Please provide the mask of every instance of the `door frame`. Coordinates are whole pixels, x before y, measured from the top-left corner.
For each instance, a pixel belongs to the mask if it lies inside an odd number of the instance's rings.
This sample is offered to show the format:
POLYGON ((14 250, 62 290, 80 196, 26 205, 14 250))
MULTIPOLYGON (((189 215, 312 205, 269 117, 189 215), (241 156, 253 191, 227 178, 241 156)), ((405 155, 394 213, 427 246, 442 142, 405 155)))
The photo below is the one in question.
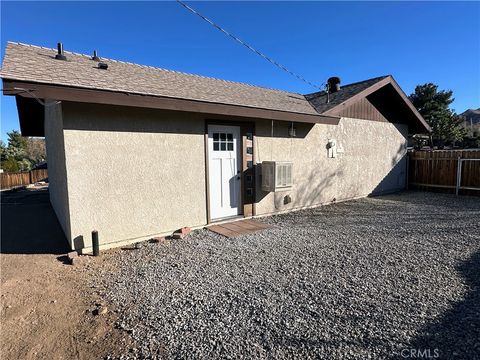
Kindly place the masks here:
POLYGON ((210 205, 210 191, 209 168, 208 133, 208 129, 209 125, 213 125, 236 126, 240 127, 240 150, 238 155, 240 158, 241 169, 240 204, 243 213, 237 216, 250 217, 256 214, 255 204, 256 194, 255 158, 254 144, 255 142, 255 121, 243 121, 212 119, 205 119, 204 141, 205 161, 206 206, 207 224, 212 224, 210 205), (247 166, 246 150, 247 144, 246 133, 248 132, 252 133, 251 147, 253 147, 253 151, 250 157, 253 163, 253 167, 249 170, 247 166), (250 198, 246 196, 246 173, 253 177, 252 183, 249 188, 253 188, 250 198))
MULTIPOLYGON (((241 147, 241 131, 240 126, 208 124, 208 142, 209 160, 208 164, 210 185, 215 184, 209 195, 211 216, 212 221, 216 222, 239 217, 243 214, 241 179, 242 168, 241 147), (233 144, 224 144, 225 148, 220 148, 220 143, 218 149, 214 149, 214 145, 215 141, 213 137, 215 133, 226 136, 233 135, 233 144), (221 168, 216 169, 215 164, 221 168), (215 170, 215 174, 210 172, 215 170), (227 145, 232 147, 230 150, 227 145)), ((225 141, 229 138, 225 136, 225 141)))

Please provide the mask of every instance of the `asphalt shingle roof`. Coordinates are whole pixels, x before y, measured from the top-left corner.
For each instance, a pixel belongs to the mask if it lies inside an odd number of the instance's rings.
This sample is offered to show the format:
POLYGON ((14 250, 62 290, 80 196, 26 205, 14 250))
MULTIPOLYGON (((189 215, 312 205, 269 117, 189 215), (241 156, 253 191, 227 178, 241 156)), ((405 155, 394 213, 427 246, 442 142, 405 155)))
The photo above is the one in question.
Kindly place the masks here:
POLYGON ((234 105, 304 114, 318 115, 318 113, 306 99, 304 95, 254 86, 242 83, 233 82, 146 66, 102 58, 101 61, 108 64, 108 70, 102 70, 97 68, 98 62, 91 60, 91 56, 65 51, 68 61, 55 60, 56 49, 53 49, 18 43, 8 42, 0 75, 6 79, 56 85, 148 95, 194 100, 215 103, 234 105))
POLYGON ((327 93, 324 91, 317 92, 305 95, 306 98, 310 103, 319 113, 323 113, 331 109, 373 85, 389 76, 387 75, 385 76, 377 77, 359 82, 341 86, 340 90, 338 92, 330 93, 329 98, 329 102, 327 102, 327 93))
POLYGON ((8 42, 0 75, 3 79, 53 85, 136 94, 191 100, 209 103, 223 104, 309 115, 320 115, 326 112, 389 76, 378 77, 355 83, 341 86, 340 91, 329 94, 329 103, 325 90, 305 95, 212 78, 103 58, 100 61, 108 64, 108 70, 99 69, 97 61, 92 60, 91 56, 65 51, 67 61, 55 59, 56 49, 12 42, 8 42))

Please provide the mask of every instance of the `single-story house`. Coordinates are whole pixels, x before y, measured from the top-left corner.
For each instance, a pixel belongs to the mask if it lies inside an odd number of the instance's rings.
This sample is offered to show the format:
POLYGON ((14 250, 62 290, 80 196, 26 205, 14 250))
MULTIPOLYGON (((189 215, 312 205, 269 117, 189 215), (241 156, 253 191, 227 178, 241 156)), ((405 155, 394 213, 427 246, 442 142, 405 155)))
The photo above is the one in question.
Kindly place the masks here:
POLYGON ((329 90, 305 95, 113 60, 64 51, 61 44, 55 49, 8 42, 1 72, 4 94, 16 97, 21 131, 24 136, 46 136, 51 203, 72 249, 91 251, 91 231, 98 230, 102 248, 107 248, 167 234, 185 225, 194 228, 230 218, 262 216, 340 201, 401 190, 406 186, 406 147, 408 134, 427 132, 431 129, 412 105, 392 76, 383 76, 343 86, 338 77, 329 78, 329 90))

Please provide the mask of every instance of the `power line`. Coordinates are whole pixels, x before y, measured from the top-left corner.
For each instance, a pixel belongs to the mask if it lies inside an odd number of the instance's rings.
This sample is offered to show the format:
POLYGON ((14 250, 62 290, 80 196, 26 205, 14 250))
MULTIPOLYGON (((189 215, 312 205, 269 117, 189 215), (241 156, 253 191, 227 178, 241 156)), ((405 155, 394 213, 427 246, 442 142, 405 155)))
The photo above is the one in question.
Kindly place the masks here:
POLYGON ((257 50, 250 45, 239 38, 233 34, 224 29, 208 18, 204 16, 180 0, 176 0, 179 4, 211 25, 223 33, 236 41, 251 51, 255 53, 282 70, 313 87, 323 91, 323 88, 307 80, 303 77, 290 70, 281 64, 272 59, 263 53, 257 50))

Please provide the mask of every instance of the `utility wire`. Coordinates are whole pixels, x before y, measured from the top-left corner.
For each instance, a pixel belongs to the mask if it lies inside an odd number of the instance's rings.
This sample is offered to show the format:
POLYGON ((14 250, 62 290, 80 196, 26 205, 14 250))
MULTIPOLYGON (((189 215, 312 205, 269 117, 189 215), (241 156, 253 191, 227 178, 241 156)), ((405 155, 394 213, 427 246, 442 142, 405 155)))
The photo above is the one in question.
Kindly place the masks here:
POLYGON ((176 0, 179 4, 194 14, 198 16, 223 33, 236 41, 250 50, 263 58, 274 65, 298 79, 319 90, 323 90, 323 88, 307 80, 303 77, 290 70, 281 64, 277 62, 261 52, 257 50, 250 45, 231 33, 221 27, 208 18, 204 16, 191 7, 180 0, 176 0))

